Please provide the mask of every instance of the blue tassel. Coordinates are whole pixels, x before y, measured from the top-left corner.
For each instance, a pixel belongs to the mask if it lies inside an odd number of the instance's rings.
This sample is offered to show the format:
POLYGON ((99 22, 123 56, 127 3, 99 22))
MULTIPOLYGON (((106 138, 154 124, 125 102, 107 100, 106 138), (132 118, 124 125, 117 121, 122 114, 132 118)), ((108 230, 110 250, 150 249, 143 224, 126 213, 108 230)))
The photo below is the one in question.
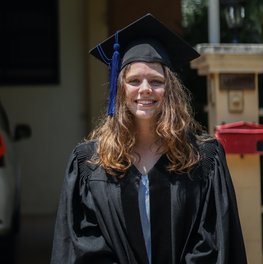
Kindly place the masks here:
POLYGON ((118 42, 118 32, 116 32, 115 35, 115 42, 113 46, 114 51, 112 57, 110 67, 110 91, 109 98, 108 111, 108 115, 113 116, 115 112, 115 103, 117 92, 117 85, 119 70, 119 65, 120 57, 119 50, 120 46, 118 42))

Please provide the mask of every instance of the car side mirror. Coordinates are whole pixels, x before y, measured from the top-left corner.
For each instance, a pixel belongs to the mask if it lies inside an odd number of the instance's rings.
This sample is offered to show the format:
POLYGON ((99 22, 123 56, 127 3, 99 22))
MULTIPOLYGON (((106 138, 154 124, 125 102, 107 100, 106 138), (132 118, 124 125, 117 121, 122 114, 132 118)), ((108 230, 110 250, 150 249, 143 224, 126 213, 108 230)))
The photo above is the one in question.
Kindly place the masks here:
POLYGON ((22 139, 29 138, 30 138, 32 134, 31 127, 29 125, 25 124, 19 124, 15 126, 14 137, 14 141, 18 141, 22 139))

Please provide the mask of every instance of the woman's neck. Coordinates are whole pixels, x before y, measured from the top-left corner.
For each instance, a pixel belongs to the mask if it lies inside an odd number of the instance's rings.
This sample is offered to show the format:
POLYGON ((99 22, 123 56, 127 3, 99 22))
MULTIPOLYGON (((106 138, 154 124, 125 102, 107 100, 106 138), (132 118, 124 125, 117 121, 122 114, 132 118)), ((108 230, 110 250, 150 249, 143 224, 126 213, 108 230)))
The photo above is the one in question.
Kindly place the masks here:
POLYGON ((147 120, 143 120, 141 121, 136 123, 136 146, 147 147, 149 147, 156 143, 157 139, 157 135, 155 131, 155 129, 152 123, 146 121, 149 121, 147 120))
POLYGON ((153 125, 148 122, 148 124, 146 119, 146 122, 141 122, 139 126, 137 123, 136 130, 136 142, 135 146, 134 151, 136 155, 139 155, 134 164, 141 173, 145 175, 149 172, 149 171, 154 165, 160 157, 161 156, 160 151, 160 141, 158 141, 158 138, 153 125))

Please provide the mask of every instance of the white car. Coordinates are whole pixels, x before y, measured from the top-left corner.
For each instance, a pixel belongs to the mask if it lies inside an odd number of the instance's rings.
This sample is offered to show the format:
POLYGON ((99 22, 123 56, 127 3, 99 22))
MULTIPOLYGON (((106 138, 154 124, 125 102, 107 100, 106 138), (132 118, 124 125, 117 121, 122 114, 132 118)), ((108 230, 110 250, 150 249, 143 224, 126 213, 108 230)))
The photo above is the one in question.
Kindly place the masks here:
POLYGON ((16 125, 14 136, 10 131, 8 119, 7 115, 0 101, 0 251, 0 263, 3 263, 2 257, 5 257, 5 263, 12 263, 11 257, 14 257, 15 238, 15 234, 19 231, 20 219, 20 172, 16 157, 14 150, 14 143, 22 138, 29 137, 31 133, 30 127, 26 125, 16 125))

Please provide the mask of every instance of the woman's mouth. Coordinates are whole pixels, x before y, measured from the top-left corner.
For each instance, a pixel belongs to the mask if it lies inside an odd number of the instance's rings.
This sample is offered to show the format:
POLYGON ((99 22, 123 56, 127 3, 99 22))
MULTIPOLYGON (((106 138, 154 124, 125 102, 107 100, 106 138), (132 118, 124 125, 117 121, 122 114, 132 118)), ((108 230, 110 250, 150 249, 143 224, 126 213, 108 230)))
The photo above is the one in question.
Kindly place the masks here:
POLYGON ((135 100, 135 103, 141 106, 150 106, 156 103, 158 101, 151 99, 139 99, 135 100))

